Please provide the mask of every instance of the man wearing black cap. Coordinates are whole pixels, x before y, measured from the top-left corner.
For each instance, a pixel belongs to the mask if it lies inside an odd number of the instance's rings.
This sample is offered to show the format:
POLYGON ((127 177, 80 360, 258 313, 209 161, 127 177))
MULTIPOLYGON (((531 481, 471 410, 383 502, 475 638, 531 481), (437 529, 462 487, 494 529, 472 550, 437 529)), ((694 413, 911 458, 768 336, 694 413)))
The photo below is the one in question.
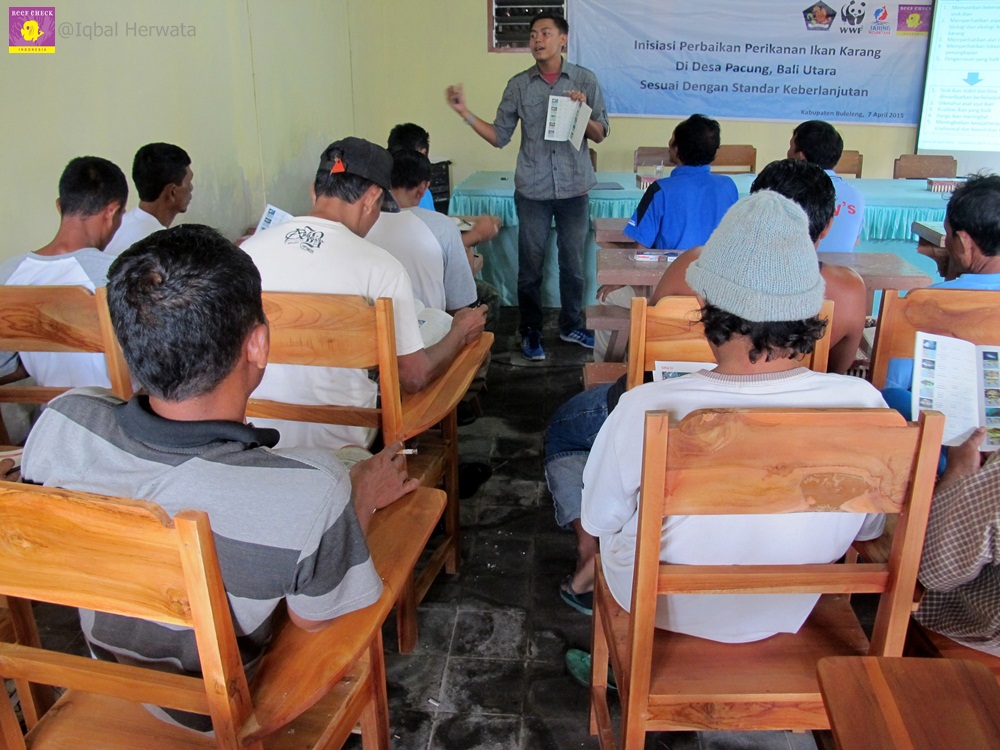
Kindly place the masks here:
MULTIPOLYGON (((382 296, 393 299, 400 384, 407 392, 418 392, 444 372, 462 347, 481 336, 485 319, 485 307, 459 309, 447 334, 437 343, 424 349, 417 320, 411 282, 402 265, 387 252, 364 239, 382 211, 399 211, 390 193, 392 160, 387 150, 362 139, 350 137, 331 144, 322 155, 313 186, 313 211, 251 237, 242 246, 260 269, 264 291, 276 291, 362 295, 371 302, 382 296)), ((271 364, 254 396, 306 404, 327 403, 375 406, 378 389, 363 370, 328 369, 271 364)), ((255 420, 255 424, 279 428, 282 436, 281 445, 337 448, 351 444, 368 447, 374 437, 374 429, 268 420, 255 420)))

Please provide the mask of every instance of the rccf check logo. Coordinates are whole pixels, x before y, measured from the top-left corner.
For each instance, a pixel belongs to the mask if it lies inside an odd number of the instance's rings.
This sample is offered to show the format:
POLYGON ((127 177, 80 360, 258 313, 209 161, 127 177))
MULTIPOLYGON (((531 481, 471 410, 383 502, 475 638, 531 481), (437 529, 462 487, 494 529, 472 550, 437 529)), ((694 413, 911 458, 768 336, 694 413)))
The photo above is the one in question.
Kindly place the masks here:
POLYGON ((8 7, 9 42, 7 51, 12 54, 25 54, 54 53, 56 42, 55 7, 8 7))

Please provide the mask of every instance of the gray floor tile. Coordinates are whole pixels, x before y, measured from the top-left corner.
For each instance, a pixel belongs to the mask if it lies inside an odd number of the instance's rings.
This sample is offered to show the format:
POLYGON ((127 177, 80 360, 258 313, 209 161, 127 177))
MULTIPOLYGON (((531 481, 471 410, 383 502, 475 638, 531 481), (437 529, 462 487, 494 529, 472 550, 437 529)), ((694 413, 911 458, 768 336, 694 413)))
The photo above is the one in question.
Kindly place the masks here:
POLYGON ((458 612, 451 652, 455 656, 510 660, 523 660, 526 656, 527 635, 526 630, 526 612, 520 609, 471 610, 463 609, 458 612))
POLYGON ((586 722, 581 722, 578 717, 569 718, 549 716, 540 717, 526 716, 523 721, 520 750, 597 750, 599 746, 597 738, 590 735, 586 722))
POLYGON ((433 733, 429 747, 431 750, 512 750, 519 747, 521 731, 521 718, 514 716, 453 715, 439 717, 433 729, 433 733))
POLYGON ((524 662, 503 660, 450 657, 447 664, 441 702, 439 708, 440 712, 471 716, 484 714, 521 716, 525 686, 524 662))
POLYGON ((402 655, 390 652, 386 654, 387 688, 391 716, 401 710, 416 710, 431 713, 436 712, 441 702, 442 688, 447 661, 447 657, 441 654, 427 655, 402 655))

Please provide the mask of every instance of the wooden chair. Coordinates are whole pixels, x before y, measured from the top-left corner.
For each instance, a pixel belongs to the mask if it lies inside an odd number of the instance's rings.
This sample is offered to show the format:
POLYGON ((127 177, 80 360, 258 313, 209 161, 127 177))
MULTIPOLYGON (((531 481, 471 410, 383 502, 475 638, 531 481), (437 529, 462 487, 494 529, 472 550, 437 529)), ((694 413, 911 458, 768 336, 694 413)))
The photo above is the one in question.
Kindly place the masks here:
POLYGON ((711 171, 732 174, 756 173, 756 161, 757 153, 756 148, 751 145, 721 145, 718 150, 715 158, 710 165, 711 171))
POLYGON ((662 165, 665 171, 672 169, 672 164, 668 147, 647 147, 636 147, 634 154, 633 171, 638 173, 641 168, 654 168, 662 165))
POLYGON ((894 160, 893 179, 906 179, 935 177, 954 178, 957 174, 957 162, 955 158, 950 156, 933 156, 904 154, 894 160))
MULTIPOLYGON (((113 330, 108 312, 105 289, 100 287, 95 294, 80 286, 4 286, 0 299, 0 351, 35 352, 84 352, 104 354, 112 389, 120 398, 128 399, 133 395, 129 373, 113 330)), ((0 386, 0 403, 44 404, 70 388, 10 384, 0 386)), ((0 419, 0 443, 9 443, 3 425, 0 419)))
MULTIPOLYGON (((700 322, 700 306, 696 298, 691 296, 664 297, 654 306, 650 307, 645 297, 632 298, 627 381, 629 389, 643 383, 645 373, 654 370, 656 361, 714 362, 715 358, 700 322)), ((823 338, 817 341, 813 353, 803 358, 802 365, 818 372, 826 372, 829 357, 831 328, 828 324, 823 338)), ((834 302, 825 300, 820 313, 821 318, 832 320, 834 302)))
POLYGON ((187 748, 340 748, 360 720, 365 750, 390 747, 381 626, 401 588, 408 585, 409 575, 445 504, 443 492, 421 489, 376 514, 369 529, 369 548, 385 588, 377 604, 339 617, 323 631, 308 633, 283 620, 249 684, 242 666, 207 513, 187 510, 170 519, 156 504, 18 484, 0 483, 0 516, 5 533, 0 540, 0 591, 13 602, 44 601, 194 628, 203 674, 201 678, 53 652, 22 644, 0 644, 0 675, 69 689, 23 738, 9 702, 0 700, 0 747, 7 748, 187 748), (212 716, 215 739, 166 724, 142 708, 143 702, 212 716))
POLYGON ((862 178, 863 155, 859 151, 853 150, 844 150, 840 159, 835 166, 833 171, 842 176, 851 175, 857 178, 862 178))
POLYGON ((446 532, 410 588, 406 590, 397 605, 398 642, 400 652, 409 653, 417 643, 416 608, 443 567, 448 574, 456 573, 460 558, 457 432, 456 409, 489 351, 494 335, 485 332, 479 341, 466 347, 456 358, 447 372, 418 394, 403 394, 399 384, 392 299, 378 299, 373 307, 361 296, 265 292, 262 298, 270 326, 270 363, 379 370, 380 407, 372 408, 337 405, 300 405, 250 398, 246 416, 328 424, 338 424, 380 428, 385 445, 421 435, 417 455, 407 457, 407 471, 425 486, 443 485, 449 499, 445 512, 446 532), (428 432, 433 426, 441 424, 439 432, 428 432))
POLYGON ((900 297, 897 290, 884 290, 874 341, 869 381, 877 388, 884 389, 890 358, 914 359, 915 336, 918 331, 961 338, 977 345, 994 344, 1000 341, 1000 323, 995 312, 1000 304, 1000 291, 940 289, 919 289, 909 291, 905 297, 900 297))
POLYGON ((672 426, 667 412, 647 412, 631 614, 618 606, 610 592, 599 560, 596 565, 590 729, 605 750, 615 746, 607 701, 608 659, 615 673, 622 709, 620 748, 641 748, 647 731, 766 729, 821 730, 830 728, 815 675, 818 659, 835 655, 901 655, 932 493, 944 419, 939 412, 924 412, 920 424, 907 424, 899 414, 888 409, 822 410, 733 409, 696 411, 672 426), (887 564, 732 565, 661 565, 661 529, 665 515, 694 515, 797 513, 802 512, 878 512, 898 514, 897 533, 887 564), (753 643, 720 643, 654 628, 658 594, 745 594, 822 592, 823 596, 797 634, 779 634, 753 643), (843 593, 882 593, 870 644, 843 593))

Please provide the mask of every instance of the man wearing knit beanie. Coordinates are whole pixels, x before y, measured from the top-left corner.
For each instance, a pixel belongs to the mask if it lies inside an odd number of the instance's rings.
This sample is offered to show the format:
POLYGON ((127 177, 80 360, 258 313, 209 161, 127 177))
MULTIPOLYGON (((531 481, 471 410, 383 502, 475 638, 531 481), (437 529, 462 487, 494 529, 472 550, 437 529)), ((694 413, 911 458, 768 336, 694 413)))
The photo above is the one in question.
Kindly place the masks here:
MULTIPOLYGON (((811 371, 801 366, 796 357, 810 351, 826 325, 817 316, 823 301, 823 287, 803 210, 793 202, 768 190, 740 200, 730 209, 688 272, 688 281, 703 300, 702 322, 719 366, 678 378, 639 386, 625 393, 600 429, 583 473, 582 526, 586 532, 599 538, 603 570, 615 599, 627 609, 630 603, 637 526, 644 414, 649 410, 667 410, 677 421, 696 409, 755 407, 800 408, 885 408, 884 402, 871 384, 857 378, 811 371)), ((779 516, 706 516, 672 517, 663 525, 663 560, 683 564, 792 564, 830 562, 843 554, 855 537, 872 538, 881 533, 881 518, 850 514, 787 514, 779 516)), ((657 611, 657 627, 723 642, 750 642, 779 633, 797 631, 817 601, 818 595, 716 596, 674 597, 657 611)), ((574 668, 583 660, 573 651, 566 659, 574 668)))

